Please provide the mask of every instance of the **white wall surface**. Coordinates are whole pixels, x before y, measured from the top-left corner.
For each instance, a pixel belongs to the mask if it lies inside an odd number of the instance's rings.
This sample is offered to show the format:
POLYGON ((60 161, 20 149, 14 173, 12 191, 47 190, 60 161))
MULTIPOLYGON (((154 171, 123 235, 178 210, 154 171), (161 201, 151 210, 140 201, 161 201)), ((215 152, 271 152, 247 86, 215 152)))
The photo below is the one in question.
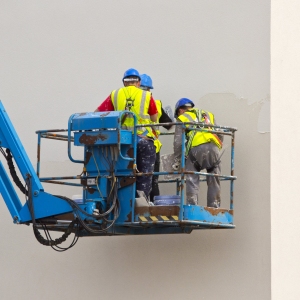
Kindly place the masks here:
MULTIPOLYGON (((132 67, 152 76, 154 87, 153 96, 173 106, 180 97, 188 97, 194 100, 198 107, 214 112, 219 124, 237 127, 235 173, 238 177, 235 186, 235 219, 236 229, 196 231, 189 235, 137 236, 81 238, 75 247, 65 253, 58 253, 39 244, 34 238, 31 227, 13 225, 4 202, 0 202, 1 219, 0 294, 2 299, 80 299, 84 297, 100 299, 234 299, 271 299, 270 216, 269 106, 270 38, 270 1, 227 0, 223 1, 188 0, 184 1, 39 1, 29 0, 20 2, 0 1, 0 96, 32 162, 36 163, 36 136, 34 132, 39 129, 66 128, 69 116, 76 112, 93 111, 110 92, 122 85, 121 79, 124 71, 132 67)), ((42 149, 43 175, 77 175, 81 170, 67 161, 66 144, 53 147, 50 142, 42 149)), ((45 184, 45 189, 51 193, 71 195, 75 191, 45 184)), ((165 143, 163 152, 168 153, 172 149, 165 143)))
POLYGON ((272 220, 271 224, 272 240, 272 299, 276 300, 283 299, 289 299, 293 300, 300 299, 300 290, 299 286, 300 274, 300 264, 299 253, 300 249, 298 225, 298 212, 300 208, 299 195, 299 137, 298 128, 300 105, 299 99, 300 95, 299 75, 300 69, 300 22, 299 18, 300 8, 299 1, 272 1, 271 54, 271 81, 272 111, 271 118, 272 136, 271 167, 272 171, 271 182, 271 210, 272 220), (285 130, 285 121, 281 120, 286 111, 289 116, 288 126, 289 130, 285 130))

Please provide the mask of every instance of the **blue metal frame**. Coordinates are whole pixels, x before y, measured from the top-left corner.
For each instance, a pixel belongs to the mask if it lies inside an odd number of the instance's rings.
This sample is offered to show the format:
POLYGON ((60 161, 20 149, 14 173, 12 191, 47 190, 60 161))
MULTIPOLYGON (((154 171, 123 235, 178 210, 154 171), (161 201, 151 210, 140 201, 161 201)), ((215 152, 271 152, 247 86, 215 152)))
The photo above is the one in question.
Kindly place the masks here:
MULTIPOLYGON (((43 186, 34 170, 32 165, 15 130, 7 114, 1 101, 0 102, 0 146, 3 148, 9 148, 25 182, 29 178, 31 182, 31 192, 33 196, 33 201, 35 209, 35 215, 37 219, 60 214, 71 212, 72 208, 64 201, 54 196, 44 192, 43 186)), ((13 218, 14 222, 21 223, 31 221, 31 217, 29 211, 27 202, 23 205, 18 197, 2 164, 1 163, 0 171, 1 175, 0 188, 0 192, 13 218)))
MULTIPOLYGON (((195 123, 168 123, 169 125, 182 126, 182 155, 180 172, 155 172, 147 174, 136 173, 137 137, 137 129, 143 125, 138 125, 135 115, 128 111, 102 112, 73 114, 68 121, 68 129, 50 130, 38 130, 38 154, 37 171, 35 172, 1 102, 0 103, 0 146, 10 149, 24 180, 30 178, 36 220, 54 216, 59 220, 60 215, 70 213, 75 216, 74 212, 69 203, 59 198, 44 192, 41 182, 71 185, 81 187, 83 199, 80 207, 92 214, 96 207, 108 208, 108 200, 113 187, 117 187, 117 198, 119 202, 120 211, 115 223, 104 232, 97 235, 148 234, 175 233, 188 233, 195 229, 220 228, 234 228, 233 219, 233 212, 234 171, 234 138, 235 128, 220 126, 215 126, 197 123, 201 127, 194 130, 216 133, 231 136, 231 170, 230 175, 217 175, 200 172, 192 172, 205 177, 210 176, 219 176, 221 180, 230 180, 230 209, 217 209, 200 206, 184 205, 186 175, 191 171, 185 171, 185 130, 187 125, 195 125, 195 123), (180 180, 160 180, 161 183, 167 183, 174 182, 176 186, 176 194, 180 194, 180 206, 166 208, 172 213, 164 215, 164 207, 144 207, 140 209, 135 206, 135 194, 136 190, 135 177, 140 176, 167 175, 165 174, 180 174, 180 180), (82 174, 74 176, 39 178, 40 170, 40 155, 42 138, 47 138, 66 141, 68 145, 67 150, 70 161, 82 164, 84 170, 82 174), (130 113, 134 119, 134 134, 122 128, 122 121, 124 114, 130 113), (72 146, 84 146, 84 160, 74 159, 72 155, 72 146), (80 183, 63 182, 62 180, 80 180, 80 183), (67 132, 67 135, 61 135, 56 132, 67 132), (112 175, 115 181, 112 182, 112 175)), ((31 222, 31 217, 27 203, 23 205, 18 197, 1 161, 0 164, 0 191, 15 223, 31 222)), ((104 222, 91 216, 87 217, 81 213, 75 214, 92 222, 91 228, 96 228, 104 222)), ((58 221, 56 225, 49 225, 49 230, 63 231, 67 226, 58 221)), ((107 217, 107 222, 113 222, 115 215, 111 212, 107 217)), ((87 236, 92 234, 84 230, 77 234, 81 236, 87 236)), ((148 126, 157 126, 157 124, 152 124, 148 126)))

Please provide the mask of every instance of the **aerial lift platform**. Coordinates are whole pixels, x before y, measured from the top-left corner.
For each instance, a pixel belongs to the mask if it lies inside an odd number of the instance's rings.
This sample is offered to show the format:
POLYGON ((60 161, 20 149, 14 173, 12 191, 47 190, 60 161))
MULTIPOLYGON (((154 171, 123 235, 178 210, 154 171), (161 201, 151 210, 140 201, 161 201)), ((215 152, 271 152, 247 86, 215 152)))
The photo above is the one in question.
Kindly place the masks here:
POLYGON ((169 123, 167 125, 182 126, 182 149, 181 170, 177 172, 165 172, 139 173, 136 168, 137 138, 137 128, 142 125, 137 125, 135 115, 126 111, 75 113, 69 118, 68 129, 48 130, 37 130, 38 140, 37 167, 34 169, 1 101, 0 102, 0 150, 6 159, 14 185, 0 160, 0 192, 15 224, 32 224, 34 233, 38 241, 44 245, 66 249, 57 246, 66 240, 70 234, 74 233, 74 239, 68 248, 74 245, 79 237, 95 236, 137 235, 189 233, 197 229, 230 229, 235 228, 233 221, 233 196, 235 176, 234 175, 234 140, 236 128, 208 125, 201 123, 169 123), (216 208, 193 205, 185 205, 185 176, 191 171, 185 171, 185 129, 188 124, 196 125, 194 130, 204 131, 226 135, 231 138, 230 175, 217 175, 201 172, 192 172, 205 178, 209 176, 218 176, 221 181, 228 181, 230 185, 230 206, 226 208, 216 208), (40 177, 41 142, 43 138, 63 141, 67 142, 68 156, 71 162, 82 165, 82 173, 78 175, 59 177, 40 177), (177 175, 177 179, 171 180, 160 180, 161 183, 174 183, 174 194, 180 197, 180 204, 174 205, 157 205, 151 206, 147 201, 141 202, 136 197, 136 176, 152 176, 154 175, 177 175), (53 195, 44 191, 42 182, 47 183, 71 185, 79 187, 82 193, 81 200, 74 200, 62 195, 53 195), (125 114, 132 114, 135 121, 134 132, 123 129, 121 122, 125 114), (76 146, 84 148, 84 156, 82 160, 74 159, 72 150, 76 146), (15 190, 16 185, 26 196, 25 204, 21 202, 15 190), (51 238, 50 231, 63 232, 62 237, 55 239, 51 238), (19 169, 23 182, 17 176, 13 159, 19 169), (44 231, 44 236, 39 232, 44 231))

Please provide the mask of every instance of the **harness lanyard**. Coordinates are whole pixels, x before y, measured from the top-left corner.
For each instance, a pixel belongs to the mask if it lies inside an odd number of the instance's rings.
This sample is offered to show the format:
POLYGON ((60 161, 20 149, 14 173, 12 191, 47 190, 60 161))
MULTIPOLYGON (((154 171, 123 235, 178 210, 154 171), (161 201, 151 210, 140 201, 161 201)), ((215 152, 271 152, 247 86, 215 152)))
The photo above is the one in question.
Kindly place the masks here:
MULTIPOLYGON (((137 90, 136 92, 133 96, 132 94, 133 98, 132 100, 131 95, 130 97, 129 93, 126 87, 124 88, 126 89, 123 89, 126 99, 125 108, 125 110, 127 110, 131 111, 131 109, 134 105, 134 101, 135 97, 138 92, 137 90)), ((135 111, 134 113, 136 114, 135 111)))
MULTIPOLYGON (((134 99, 131 99, 131 96, 130 96, 128 91, 126 87, 125 86, 125 90, 124 88, 122 89, 124 93, 126 99, 125 106, 125 110, 131 111, 138 117, 135 111, 132 111, 132 110, 134 103, 134 99)), ((122 123, 124 123, 126 119, 128 116, 127 112, 126 114, 124 114, 122 119, 121 122, 122 123)), ((137 93, 137 92, 133 95, 134 97, 132 98, 135 98, 135 96, 137 93)))
MULTIPOLYGON (((140 122, 141 118, 139 113, 137 113, 134 106, 135 97, 138 92, 138 89, 134 95, 132 95, 133 99, 129 95, 129 93, 127 89, 125 89, 124 91, 123 89, 126 98, 125 109, 126 110, 133 112, 140 122), (126 94, 125 92, 126 90, 126 94)), ((147 127, 146 126, 144 127, 140 127, 140 130, 144 130, 143 133, 137 135, 143 136, 146 136, 151 133, 147 127)), ((125 114, 123 119, 122 122, 126 122, 125 121, 128 116, 128 114, 125 114)), ((154 134, 154 131, 151 127, 151 129, 154 134)), ((157 138, 156 134, 153 135, 157 138)))
MULTIPOLYGON (((195 129, 188 138, 188 141, 186 146, 185 157, 187 158, 188 155, 193 141, 194 137, 196 133, 195 129)), ((200 122, 200 118, 199 114, 200 110, 198 109, 197 108, 196 113, 197 122, 200 122)), ((191 127, 196 128, 197 126, 195 127, 193 126, 191 127)))

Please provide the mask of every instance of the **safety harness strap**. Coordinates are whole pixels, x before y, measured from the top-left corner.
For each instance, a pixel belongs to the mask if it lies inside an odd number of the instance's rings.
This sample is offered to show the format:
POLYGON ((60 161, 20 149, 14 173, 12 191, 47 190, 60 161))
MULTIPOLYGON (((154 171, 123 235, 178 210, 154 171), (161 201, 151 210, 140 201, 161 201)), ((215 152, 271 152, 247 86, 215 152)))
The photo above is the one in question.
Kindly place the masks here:
MULTIPOLYGON (((190 151, 193 140, 196 133, 195 129, 191 134, 188 139, 188 141, 186 146, 185 157, 187 157, 190 151)), ((197 122, 201 122, 200 115, 200 111, 198 108, 196 111, 197 122)), ((191 117, 190 115, 186 114, 185 116, 191 121, 189 122, 194 122, 194 121, 191 117)), ((194 127, 192 126, 191 126, 192 128, 194 127)))

